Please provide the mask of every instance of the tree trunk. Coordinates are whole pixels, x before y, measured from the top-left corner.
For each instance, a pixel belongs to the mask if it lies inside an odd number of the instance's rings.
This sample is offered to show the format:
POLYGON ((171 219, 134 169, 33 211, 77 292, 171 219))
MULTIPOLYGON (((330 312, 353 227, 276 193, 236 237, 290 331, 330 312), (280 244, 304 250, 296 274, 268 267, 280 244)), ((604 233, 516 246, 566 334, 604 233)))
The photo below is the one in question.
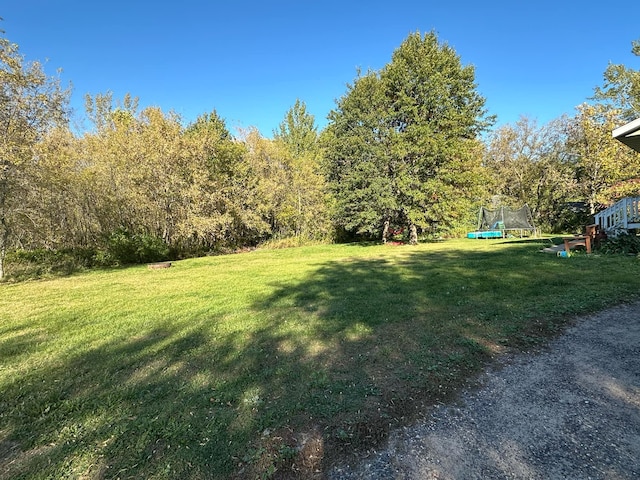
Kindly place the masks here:
POLYGON ((295 224, 296 233, 296 237, 300 237, 302 233, 302 226, 301 228, 302 220, 302 209, 301 194, 299 190, 298 189, 297 196, 297 201, 298 215, 295 224))
POLYGON ((1 245, 0 246, 0 279, 1 281, 4 277, 4 266, 6 253, 6 249, 4 245, 5 244, 1 245))
POLYGON ((5 216, 4 205, 2 205, 0 209, 0 280, 4 279, 5 271, 5 261, 9 236, 9 228, 6 222, 5 216))
POLYGON ((8 181, 7 177, 8 165, 7 161, 2 177, 0 177, 0 281, 4 278, 5 271, 4 270, 7 247, 9 236, 9 227, 7 223, 6 200, 8 193, 8 181))
POLYGON ((382 234, 382 240, 383 244, 386 244, 389 232, 389 228, 390 222, 387 218, 384 223, 384 226, 382 234))
POLYGON ((409 243, 412 245, 417 245, 418 243, 417 228, 415 224, 411 224, 409 228, 410 228, 410 234, 409 243))
POLYGON ((589 207, 590 215, 595 215, 596 211, 596 204, 595 197, 595 193, 591 193, 593 194, 589 195, 588 202, 589 207))

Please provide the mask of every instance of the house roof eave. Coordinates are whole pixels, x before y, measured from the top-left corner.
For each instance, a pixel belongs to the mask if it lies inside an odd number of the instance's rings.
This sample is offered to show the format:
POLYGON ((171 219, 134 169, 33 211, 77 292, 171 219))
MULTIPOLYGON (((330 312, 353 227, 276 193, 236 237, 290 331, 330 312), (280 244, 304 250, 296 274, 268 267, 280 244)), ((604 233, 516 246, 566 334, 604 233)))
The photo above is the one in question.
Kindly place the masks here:
POLYGON ((613 138, 617 139, 637 152, 640 152, 640 118, 635 120, 613 130, 612 133, 613 138))

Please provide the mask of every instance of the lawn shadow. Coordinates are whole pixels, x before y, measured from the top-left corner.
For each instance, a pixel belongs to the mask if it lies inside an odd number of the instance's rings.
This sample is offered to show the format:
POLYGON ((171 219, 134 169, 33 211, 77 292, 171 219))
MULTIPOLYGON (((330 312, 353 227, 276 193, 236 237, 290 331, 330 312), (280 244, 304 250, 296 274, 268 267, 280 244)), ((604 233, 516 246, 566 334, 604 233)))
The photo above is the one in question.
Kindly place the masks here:
POLYGON ((17 478, 36 471, 44 477, 109 478, 253 478, 268 474, 306 478, 318 477, 338 455, 379 444, 391 429, 407 422, 431 403, 450 397, 464 382, 506 346, 533 341, 552 327, 558 316, 541 320, 525 310, 532 298, 547 298, 557 286, 567 287, 584 265, 561 264, 566 270, 530 275, 537 262, 560 261, 515 244, 512 248, 480 253, 454 249, 414 250, 409 247, 395 258, 355 258, 321 263, 303 278, 272 278, 270 293, 257 297, 246 313, 247 320, 228 326, 229 318, 205 316, 185 322, 159 317, 133 336, 115 335, 94 340, 53 358, 45 353, 55 338, 43 338, 38 330, 24 326, 2 340, 2 362, 9 368, 23 368, 18 374, 1 376, 0 421, 0 479, 17 478), (21 363, 16 360, 21 352, 35 359, 21 363))
MULTIPOLYGON (((233 472, 243 460, 237 455, 247 454, 246 445, 260 427, 256 407, 262 404, 260 386, 261 360, 252 347, 232 333, 222 342, 216 341, 204 320, 201 325, 178 328, 167 326, 154 328, 126 340, 108 341, 43 365, 38 365, 2 384, 2 404, 4 412, 0 419, 0 478, 20 478, 26 472, 39 472, 43 477, 110 478, 145 478, 159 476, 173 478, 220 478, 233 472)), ((15 352, 27 345, 43 345, 32 333, 16 334, 2 344, 3 351, 15 352)))
POLYGON ((559 317, 533 318, 525 307, 536 297, 549 301, 568 280, 563 274, 530 274, 535 263, 549 260, 538 252, 537 241, 531 247, 472 252, 461 250, 414 251, 407 247, 406 255, 397 259, 373 258, 326 262, 297 284, 274 282, 274 293, 256 303, 255 310, 272 312, 271 342, 277 356, 293 348, 299 364, 308 364, 313 374, 308 378, 306 409, 317 423, 316 430, 324 431, 323 440, 328 463, 331 456, 378 445, 392 428, 399 426, 423 412, 425 407, 449 398, 493 357, 511 347, 532 346, 559 329, 559 317), (305 332, 288 335, 283 323, 304 311, 305 332))

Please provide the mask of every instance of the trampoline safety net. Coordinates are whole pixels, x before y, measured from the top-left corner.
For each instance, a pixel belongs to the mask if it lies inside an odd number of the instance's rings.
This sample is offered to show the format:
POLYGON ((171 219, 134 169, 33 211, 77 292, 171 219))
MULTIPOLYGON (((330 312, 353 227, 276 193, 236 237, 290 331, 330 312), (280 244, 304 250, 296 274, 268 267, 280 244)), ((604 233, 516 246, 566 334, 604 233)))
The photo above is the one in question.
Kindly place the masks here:
POLYGON ((481 206, 478 223, 478 230, 535 230, 529 206, 525 205, 522 208, 515 210, 508 207, 501 207, 496 210, 490 210, 481 206))

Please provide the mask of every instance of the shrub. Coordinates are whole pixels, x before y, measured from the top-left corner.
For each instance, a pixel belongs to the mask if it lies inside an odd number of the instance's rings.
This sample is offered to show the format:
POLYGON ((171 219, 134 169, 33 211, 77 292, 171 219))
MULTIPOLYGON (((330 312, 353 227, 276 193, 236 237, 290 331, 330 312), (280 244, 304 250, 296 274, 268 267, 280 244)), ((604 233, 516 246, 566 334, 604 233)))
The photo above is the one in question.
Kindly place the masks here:
POLYGON ((102 256, 102 260, 107 263, 117 264, 121 265, 143 263, 148 263, 167 260, 169 256, 169 247, 160 239, 152 235, 146 234, 133 234, 124 229, 119 229, 110 235, 107 244, 107 250, 102 256))
POLYGON ((599 249, 601 253, 610 254, 633 254, 637 255, 640 254, 640 236, 630 233, 620 233, 614 237, 610 237, 606 240, 602 242, 599 249))
POLYGON ((64 249, 58 250, 42 249, 24 250, 20 249, 8 252, 6 259, 8 278, 13 281, 25 280, 31 278, 37 278, 60 275, 68 275, 81 270, 92 267, 96 265, 95 259, 97 254, 96 250, 89 248, 77 248, 73 249, 64 249))
POLYGON ((290 248, 322 244, 328 242, 323 242, 320 240, 309 239, 308 237, 300 236, 290 236, 288 237, 276 238, 272 238, 260 244, 259 247, 265 249, 277 249, 290 248))

